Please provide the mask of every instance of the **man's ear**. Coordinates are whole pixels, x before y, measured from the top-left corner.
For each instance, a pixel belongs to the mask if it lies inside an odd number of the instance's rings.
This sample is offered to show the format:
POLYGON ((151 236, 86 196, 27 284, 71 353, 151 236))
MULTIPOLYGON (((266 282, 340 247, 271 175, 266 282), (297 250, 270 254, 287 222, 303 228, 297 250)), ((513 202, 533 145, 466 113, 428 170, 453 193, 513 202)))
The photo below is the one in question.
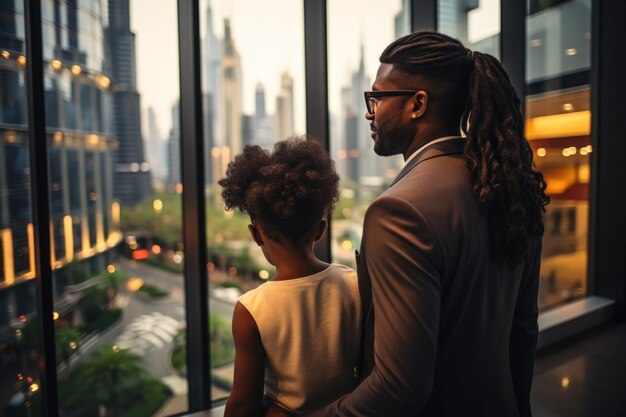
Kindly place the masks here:
POLYGON ((325 231, 327 226, 327 222, 326 219, 322 219, 319 224, 318 229, 315 235, 314 240, 316 242, 320 239, 325 231))
POLYGON ((263 241, 257 227, 252 224, 248 224, 248 230, 249 230, 254 241, 256 242, 258 246, 263 246, 263 241))
POLYGON ((413 96, 412 105, 412 109, 411 118, 416 119, 420 117, 425 113, 429 103, 429 98, 428 94, 424 91, 419 91, 413 96))

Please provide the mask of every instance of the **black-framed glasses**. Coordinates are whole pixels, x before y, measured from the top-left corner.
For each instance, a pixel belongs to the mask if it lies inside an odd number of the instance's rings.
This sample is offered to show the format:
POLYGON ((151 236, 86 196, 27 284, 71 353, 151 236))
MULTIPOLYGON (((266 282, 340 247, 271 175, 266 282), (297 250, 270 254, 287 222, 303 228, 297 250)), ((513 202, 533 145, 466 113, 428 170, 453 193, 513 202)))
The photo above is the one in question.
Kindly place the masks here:
MULTIPOLYGON (((412 95, 425 90, 379 90, 375 91, 365 91, 364 96, 367 110, 369 114, 375 114, 376 110, 378 106, 378 99, 382 97, 393 96, 403 96, 412 95)), ((432 95, 426 92, 432 100, 432 95)))

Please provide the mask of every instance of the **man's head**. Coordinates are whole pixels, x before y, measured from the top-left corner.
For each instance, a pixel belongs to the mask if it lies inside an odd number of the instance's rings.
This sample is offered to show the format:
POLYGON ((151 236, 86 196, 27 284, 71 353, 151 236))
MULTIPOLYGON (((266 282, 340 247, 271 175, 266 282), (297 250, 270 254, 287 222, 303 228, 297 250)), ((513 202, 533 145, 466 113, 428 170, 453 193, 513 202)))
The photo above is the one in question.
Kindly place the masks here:
POLYGON ((417 32, 398 39, 388 46, 380 57, 381 64, 379 68, 372 92, 366 92, 366 102, 368 106, 366 117, 370 122, 375 153, 385 156, 403 153, 405 157, 424 143, 439 136, 456 135, 460 134, 460 124, 468 90, 468 77, 472 68, 471 55, 460 42, 445 35, 432 32, 417 32))
POLYGON ((545 193, 546 184, 541 173, 534 170, 532 151, 524 136, 524 121, 520 109, 520 101, 502 65, 493 56, 468 50, 457 40, 439 33, 424 31, 402 37, 390 44, 380 56, 381 63, 372 92, 365 93, 368 110, 366 117, 370 122, 375 152, 381 155, 403 154, 405 159, 421 146, 439 137, 463 134, 465 138, 464 156, 469 170, 474 195, 488 216, 493 254, 515 263, 524 258, 535 239, 543 233, 542 213, 549 200, 545 193))

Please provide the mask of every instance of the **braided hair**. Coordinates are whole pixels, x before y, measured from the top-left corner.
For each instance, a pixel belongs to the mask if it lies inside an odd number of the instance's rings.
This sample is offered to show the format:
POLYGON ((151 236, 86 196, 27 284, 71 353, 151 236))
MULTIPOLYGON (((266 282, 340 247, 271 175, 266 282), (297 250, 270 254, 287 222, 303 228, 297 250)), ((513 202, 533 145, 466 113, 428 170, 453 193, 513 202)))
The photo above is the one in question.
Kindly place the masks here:
POLYGON ((473 193, 481 208, 487 214, 492 256, 502 257, 514 265, 526 258, 537 239, 543 235, 543 214, 550 199, 545 193, 546 183, 542 174, 535 169, 532 150, 524 135, 524 121, 520 109, 520 101, 505 70, 497 59, 490 55, 467 49, 457 40, 443 34, 427 31, 421 31, 404 36, 391 43, 383 52, 380 58, 381 63, 389 64, 408 74, 419 74, 436 81, 443 81, 454 86, 452 97, 448 98, 447 108, 460 124, 460 130, 466 136, 464 155, 470 174, 473 193))
POLYGON ((325 150, 315 141, 299 137, 292 137, 286 140, 277 142, 272 153, 257 146, 248 145, 228 164, 226 176, 217 183, 223 187, 222 195, 227 209, 238 208, 249 215, 253 221, 261 224, 265 233, 272 239, 278 241, 285 239, 293 243, 301 243, 312 237, 321 219, 325 216, 338 200, 339 193, 338 188, 339 177, 336 172, 333 161, 325 150))

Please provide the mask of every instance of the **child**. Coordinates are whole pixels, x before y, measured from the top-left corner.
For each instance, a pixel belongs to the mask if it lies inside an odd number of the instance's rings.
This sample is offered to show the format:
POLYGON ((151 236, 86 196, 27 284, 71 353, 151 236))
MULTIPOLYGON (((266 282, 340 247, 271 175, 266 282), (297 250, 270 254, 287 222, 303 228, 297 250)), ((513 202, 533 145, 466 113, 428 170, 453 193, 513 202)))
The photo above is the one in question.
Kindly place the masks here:
POLYGON ((233 313, 233 334, 236 350, 233 388, 226 406, 225 417, 262 415, 264 399, 296 414, 301 414, 321 407, 353 389, 357 382, 353 370, 358 357, 362 325, 361 308, 356 273, 345 266, 325 263, 316 257, 313 250, 314 242, 320 239, 327 225, 326 218, 338 198, 338 176, 329 155, 315 142, 296 137, 276 143, 272 154, 257 146, 248 146, 229 164, 225 178, 219 181, 226 207, 230 209, 237 207, 250 215, 251 223, 248 227, 254 240, 261 248, 266 259, 276 267, 276 275, 269 281, 240 297, 233 313))

